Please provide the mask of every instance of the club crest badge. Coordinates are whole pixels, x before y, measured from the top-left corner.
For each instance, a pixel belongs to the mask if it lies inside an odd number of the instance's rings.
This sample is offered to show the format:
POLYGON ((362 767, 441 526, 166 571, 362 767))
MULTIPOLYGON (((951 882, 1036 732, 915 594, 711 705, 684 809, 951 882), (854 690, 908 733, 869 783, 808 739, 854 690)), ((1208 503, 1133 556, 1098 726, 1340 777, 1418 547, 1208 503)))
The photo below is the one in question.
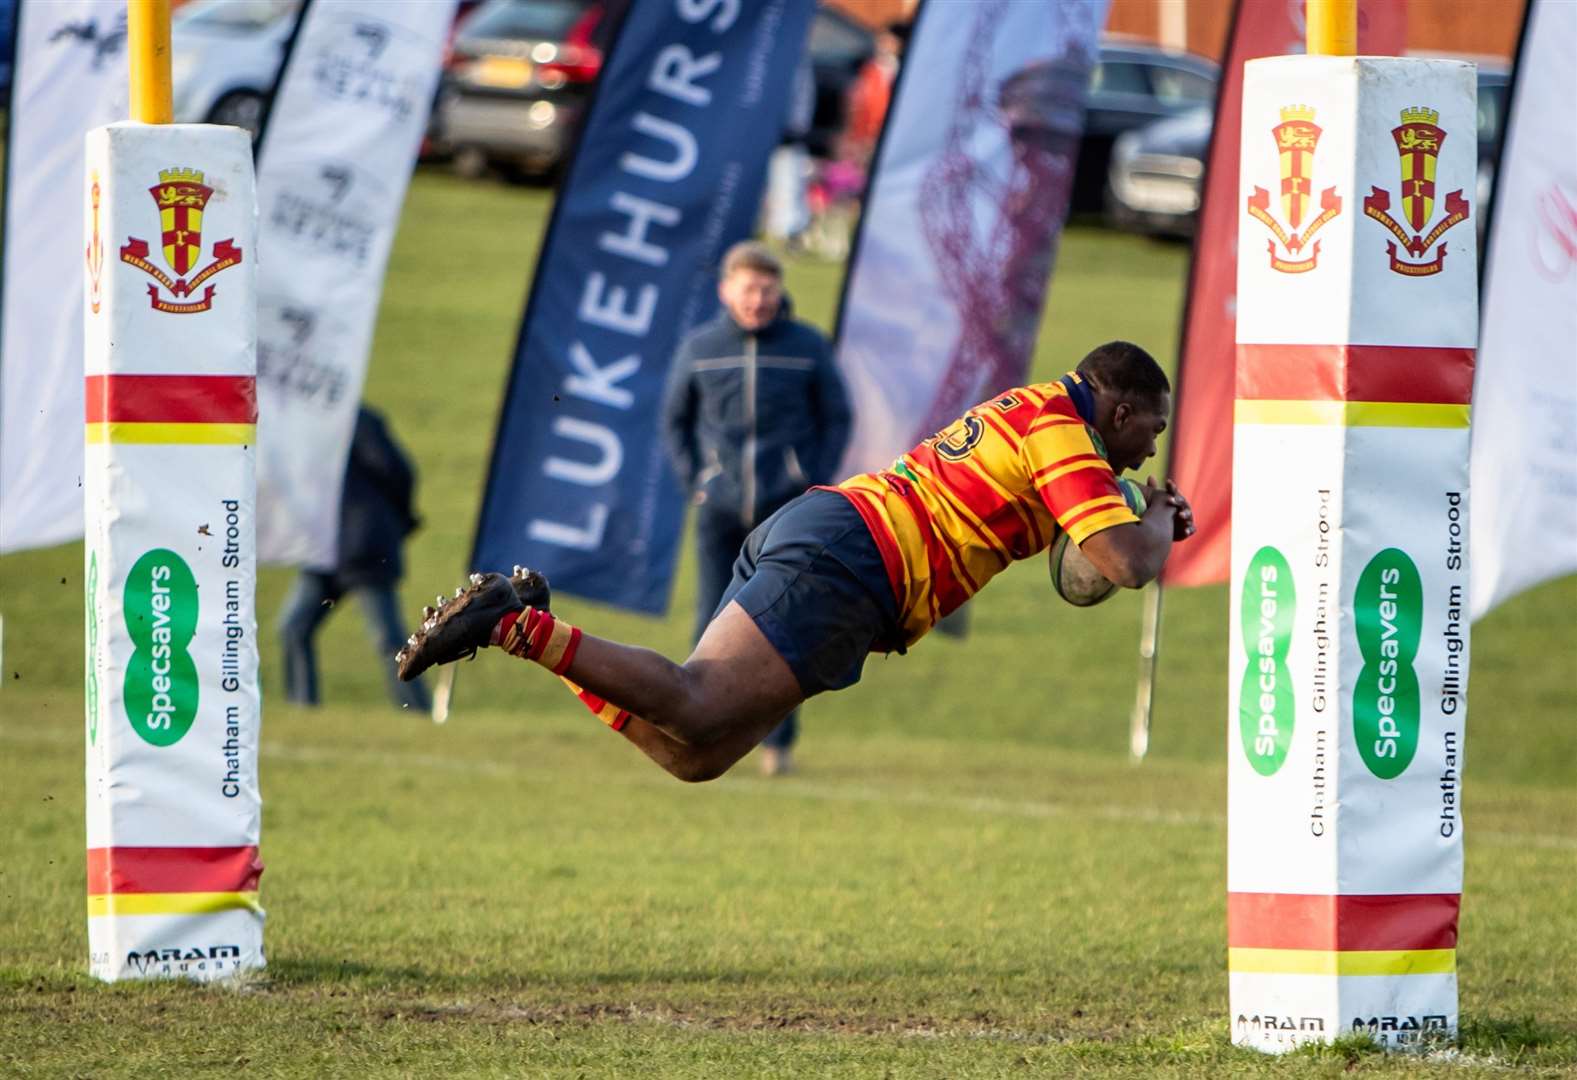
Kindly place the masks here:
POLYGON ((1400 157, 1402 222, 1392 216, 1390 191, 1371 185, 1371 194, 1364 199, 1364 214, 1387 228, 1397 242, 1387 244, 1391 271, 1418 278, 1441 273, 1448 245, 1440 240, 1444 233, 1468 217, 1471 209, 1460 188, 1447 194, 1444 201, 1445 216, 1430 228, 1436 207, 1436 173, 1440 149, 1447 135, 1438 125, 1439 111, 1423 107, 1411 107, 1400 111, 1401 124, 1391 131, 1400 157), (1435 248, 1432 259, 1425 259, 1431 247, 1435 248))
POLYGON ((120 250, 121 261, 137 267, 156 280, 147 286, 152 308, 163 312, 181 314, 208 311, 212 306, 216 286, 207 285, 201 297, 193 297, 194 292, 221 271, 242 262, 242 252, 230 238, 213 243, 210 262, 187 277, 202 258, 202 218, 214 189, 204 185, 204 173, 188 168, 171 168, 159 172, 160 183, 148 190, 159 208, 163 259, 174 277, 149 261, 149 242, 132 236, 120 250))
POLYGON ((1270 264, 1276 271, 1292 274, 1309 272, 1317 266, 1321 244, 1313 237, 1342 210, 1342 201, 1333 185, 1321 193, 1316 214, 1313 192, 1314 153, 1323 130, 1314 123, 1315 109, 1305 105, 1290 105, 1280 109, 1281 123, 1270 130, 1280 157, 1280 209, 1286 226, 1273 215, 1269 190, 1256 186, 1247 201, 1247 212, 1267 227, 1274 236, 1268 243, 1270 264), (1306 247, 1309 254, 1300 258, 1306 247))

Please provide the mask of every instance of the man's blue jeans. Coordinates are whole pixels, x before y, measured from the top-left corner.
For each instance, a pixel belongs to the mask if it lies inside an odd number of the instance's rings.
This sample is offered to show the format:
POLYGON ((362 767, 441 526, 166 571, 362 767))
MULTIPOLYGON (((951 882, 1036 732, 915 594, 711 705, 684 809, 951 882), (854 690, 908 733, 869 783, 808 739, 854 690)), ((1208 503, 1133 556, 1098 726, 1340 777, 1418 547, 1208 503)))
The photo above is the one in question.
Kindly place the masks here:
POLYGON ((319 626, 347 591, 355 591, 363 611, 391 697, 396 706, 427 711, 431 703, 426 687, 419 681, 401 682, 396 675, 393 657, 407 638, 399 617, 394 585, 368 585, 346 590, 332 574, 302 570, 282 612, 278 626, 283 651, 286 699, 296 704, 316 705, 320 702, 314 638, 319 626))

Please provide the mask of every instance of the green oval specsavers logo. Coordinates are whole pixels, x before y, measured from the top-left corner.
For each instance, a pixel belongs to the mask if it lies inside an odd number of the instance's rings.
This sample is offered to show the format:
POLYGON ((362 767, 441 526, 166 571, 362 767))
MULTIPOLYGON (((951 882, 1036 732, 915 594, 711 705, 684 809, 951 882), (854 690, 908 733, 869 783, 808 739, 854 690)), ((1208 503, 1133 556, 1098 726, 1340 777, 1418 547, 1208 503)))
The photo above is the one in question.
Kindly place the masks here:
POLYGON ((1423 602, 1420 576, 1414 562, 1398 548, 1388 548, 1375 555, 1361 573, 1354 595, 1354 619, 1358 645, 1365 663, 1359 674, 1353 696, 1354 735, 1360 755, 1372 773, 1382 779, 1393 779, 1405 771, 1416 753, 1420 727, 1420 692, 1414 664, 1421 636, 1423 602))
POLYGON ((1295 709, 1292 681, 1286 660, 1291 645, 1296 598, 1291 568, 1282 553, 1271 545, 1260 548, 1250 561, 1242 583, 1241 608, 1242 638, 1248 661, 1240 691, 1239 720, 1244 751, 1250 764, 1260 775, 1269 776, 1277 772, 1286 759, 1293 733, 1295 709))
POLYGON ((125 708, 132 728, 142 739, 155 746, 170 746, 185 736, 195 719, 199 695, 198 672, 188 649, 195 632, 198 615, 198 594, 194 576, 182 558, 171 550, 161 548, 148 551, 132 567, 125 586, 123 611, 129 636, 135 645, 125 676, 125 708))

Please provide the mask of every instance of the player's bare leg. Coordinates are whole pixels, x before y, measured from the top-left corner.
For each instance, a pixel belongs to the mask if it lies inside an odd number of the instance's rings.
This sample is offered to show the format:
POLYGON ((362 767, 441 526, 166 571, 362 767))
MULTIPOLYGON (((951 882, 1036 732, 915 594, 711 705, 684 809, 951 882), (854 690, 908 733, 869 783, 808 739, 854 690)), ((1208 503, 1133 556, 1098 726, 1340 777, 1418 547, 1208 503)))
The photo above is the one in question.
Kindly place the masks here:
POLYGON ((761 724, 752 723, 738 732, 708 746, 693 746, 677 742, 658 728, 647 723, 638 716, 631 715, 620 733, 657 764, 676 778, 689 783, 705 782, 718 778, 760 743, 781 721, 781 717, 761 724))
POLYGON ((517 567, 515 576, 473 575, 469 586, 423 611, 424 623, 396 658, 401 679, 414 679, 431 664, 453 662, 491 644, 543 666, 564 678, 593 711, 621 730, 636 746, 673 775, 688 781, 715 779, 753 748, 805 696, 790 668, 740 606, 731 602, 710 625, 689 660, 679 665, 651 650, 589 636, 552 615, 547 582, 539 575, 517 567))
POLYGON ((710 624, 689 659, 678 665, 652 650, 625 645, 583 634, 564 676, 632 714, 620 732, 666 771, 686 781, 705 781, 721 775, 765 738, 787 713, 803 702, 803 693, 791 669, 737 602, 728 604, 710 624))

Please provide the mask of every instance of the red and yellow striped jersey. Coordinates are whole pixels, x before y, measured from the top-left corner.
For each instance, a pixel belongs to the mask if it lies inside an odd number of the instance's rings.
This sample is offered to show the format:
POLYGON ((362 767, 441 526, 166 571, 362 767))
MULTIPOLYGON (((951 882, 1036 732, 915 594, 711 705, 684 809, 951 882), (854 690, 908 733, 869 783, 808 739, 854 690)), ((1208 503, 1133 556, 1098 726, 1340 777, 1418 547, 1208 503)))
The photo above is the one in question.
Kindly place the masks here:
POLYGON ((1077 543, 1106 528, 1138 520, 1126 502, 1088 424, 1093 418, 1093 393, 1075 372, 1059 380, 1010 390, 977 407, 897 460, 891 468, 850 478, 837 487, 857 508, 879 547, 898 602, 904 645, 912 644, 1015 560, 1026 559, 1047 548, 1061 528, 1077 543))

